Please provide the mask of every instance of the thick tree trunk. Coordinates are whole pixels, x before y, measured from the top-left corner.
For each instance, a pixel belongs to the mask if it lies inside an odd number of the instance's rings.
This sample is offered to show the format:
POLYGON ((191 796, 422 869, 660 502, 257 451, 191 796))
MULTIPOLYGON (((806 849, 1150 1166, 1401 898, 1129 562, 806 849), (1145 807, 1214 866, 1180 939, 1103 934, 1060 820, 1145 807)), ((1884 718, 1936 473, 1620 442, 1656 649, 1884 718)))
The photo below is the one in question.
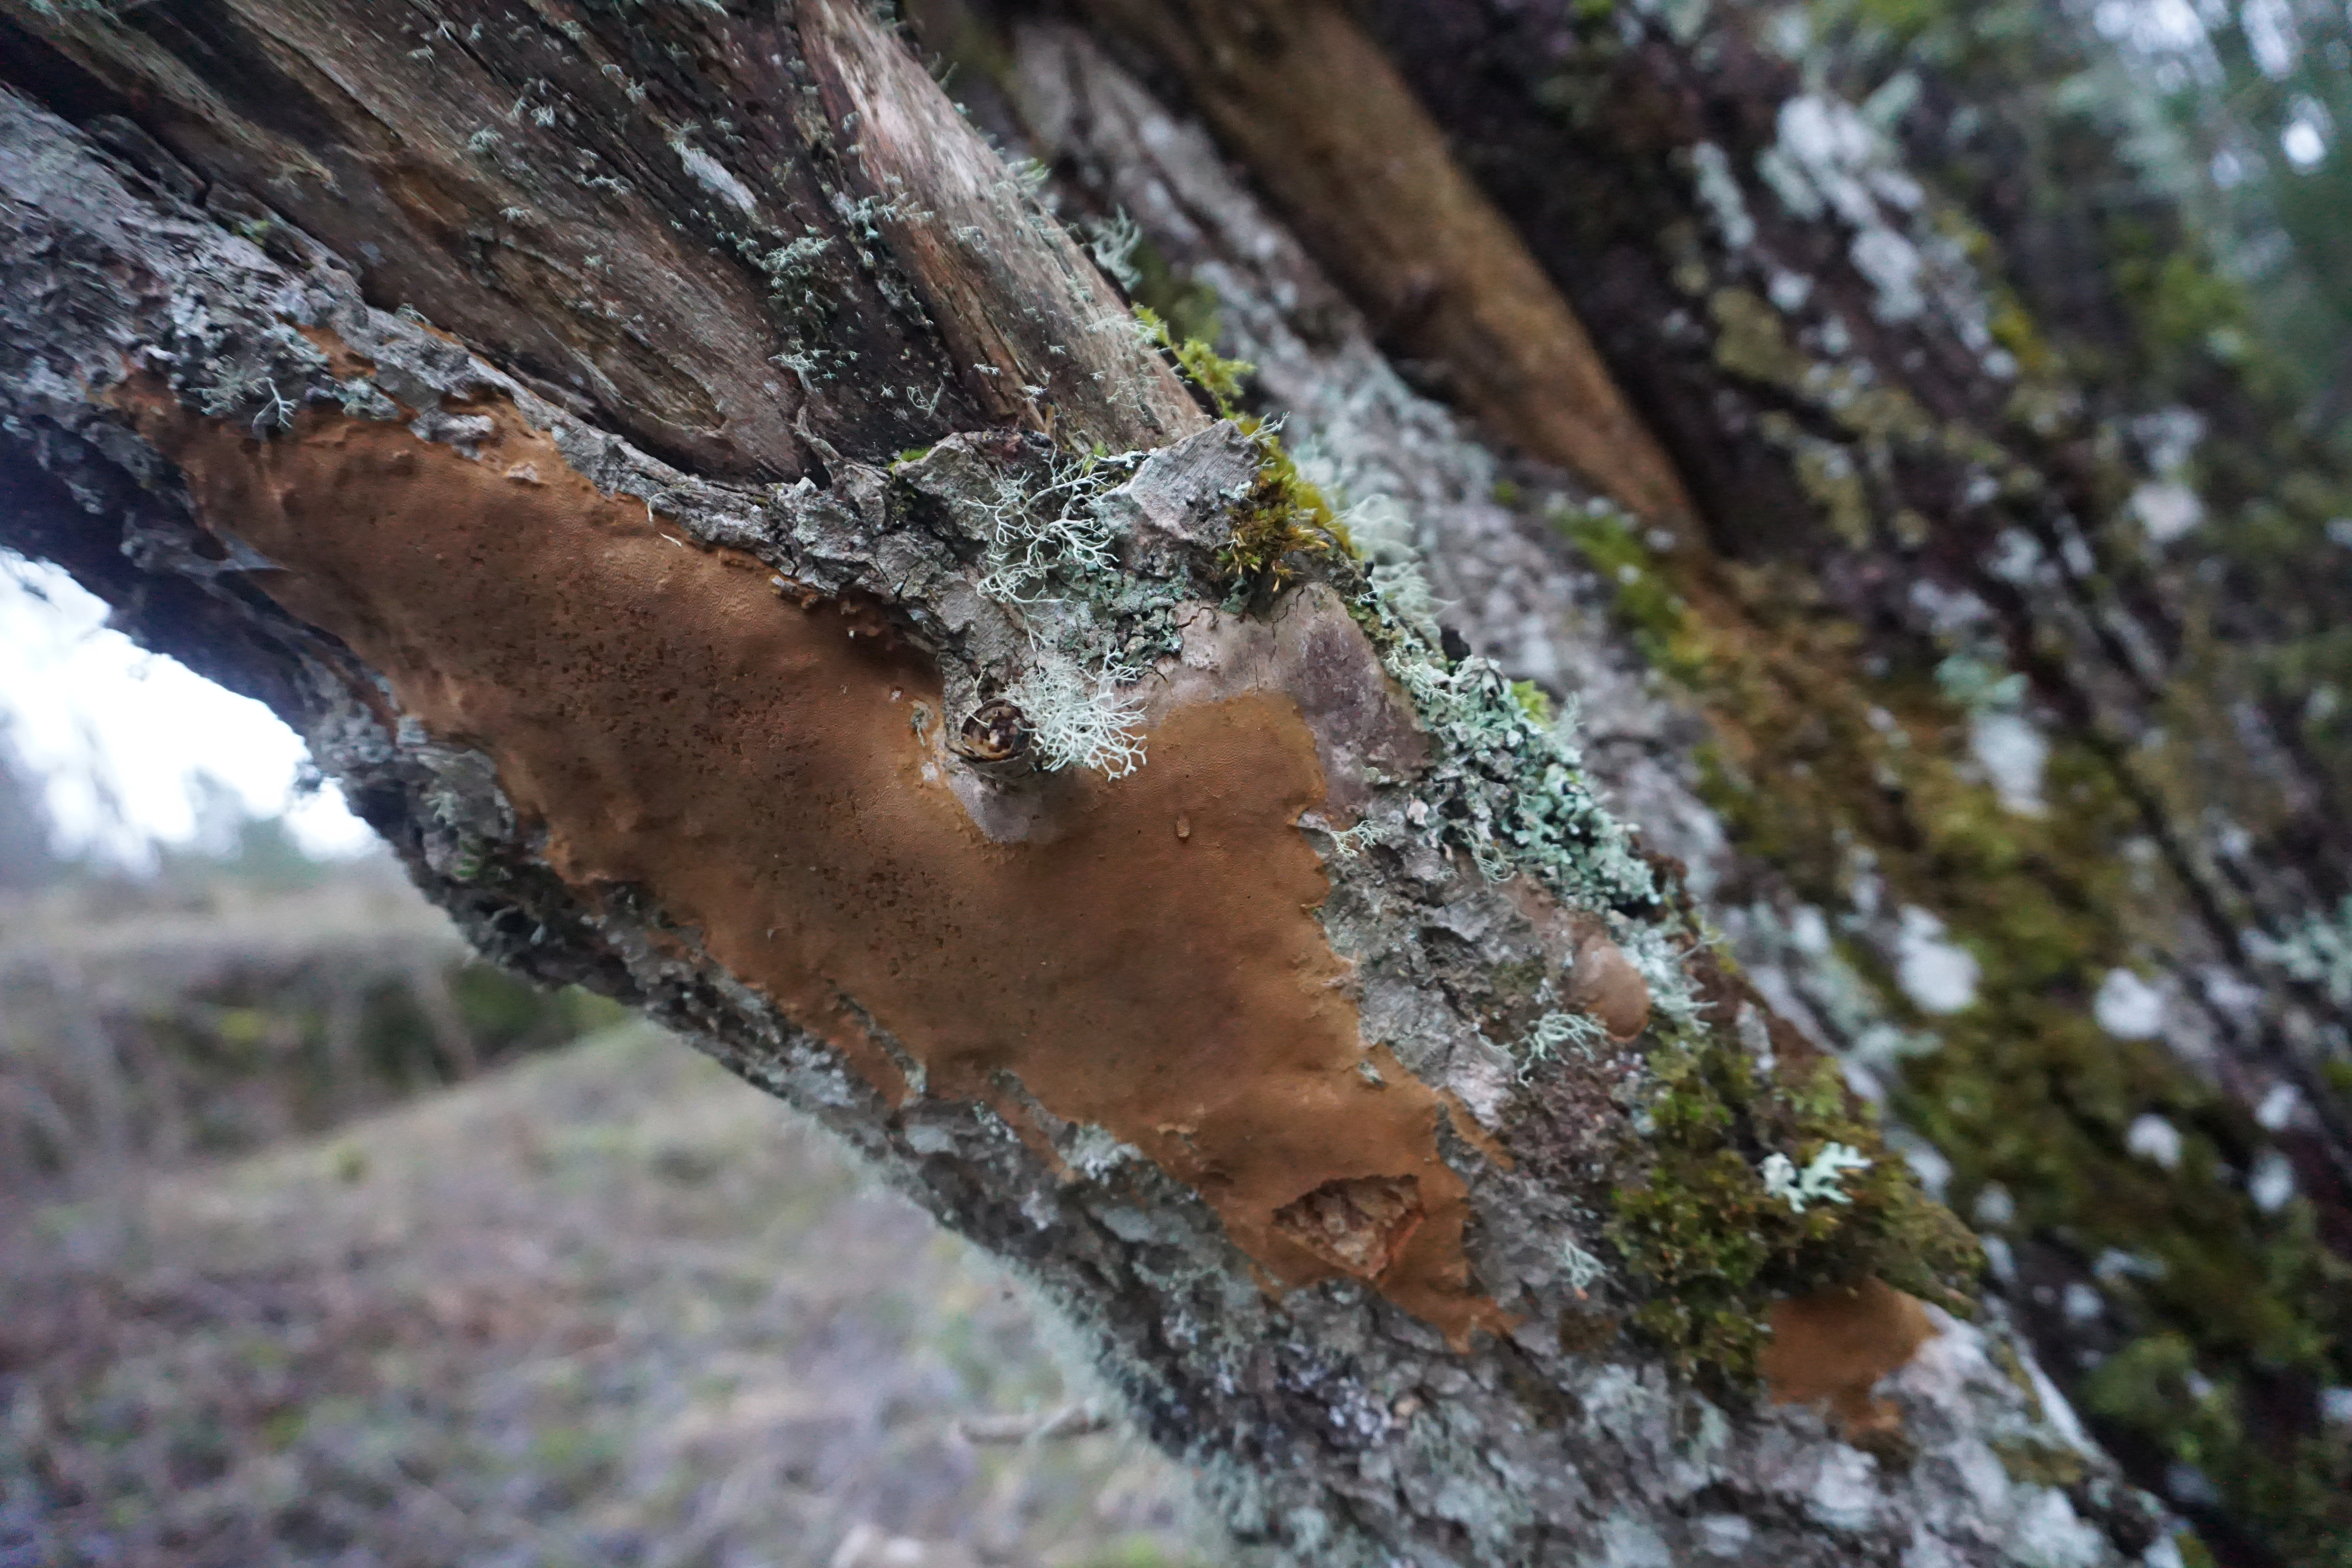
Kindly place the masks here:
MULTIPOLYGON (((1754 982, 1935 1152, 1923 1164, 1989 1233, 1999 1284, 2053 1369, 2148 1484, 2164 1483, 2232 1560, 2334 1561, 2352 1537, 2340 1411, 2347 1383, 2347 1163, 2343 896, 2340 596, 2326 526, 2352 506, 2343 465, 2264 390, 2275 377, 2170 208, 2118 152, 2131 120, 2060 12, 2021 24, 2021 7, 1913 16, 1908 52, 1815 9, 1692 7, 1650 21, 1594 6, 1410 3, 1360 7, 1416 93, 1330 79, 1335 9, 1096 4, 1118 48, 1207 121, 1419 377, 1544 456, 1579 467, 1638 513, 1640 493, 1494 404, 1567 402, 1562 391, 1447 345, 1441 308, 1403 290, 1465 289, 1465 230, 1427 222, 1290 130, 1303 100, 1337 104, 1370 145, 1430 115, 1561 291, 1690 486, 1697 533, 1569 523, 1591 563, 1618 573, 1621 622, 1700 719, 1683 771, 1728 830, 1712 852, 1677 843, 1754 982), (1356 258, 1417 246, 1416 264, 1366 279, 1356 258)), ((1129 204, 1178 260, 1232 274, 1131 173, 1150 161, 1115 121, 1048 110, 1099 202, 1129 204)), ((1477 640, 1513 673, 1548 679, 1545 649, 1517 627, 1477 640)), ((1654 841, 1672 816, 1628 796, 1654 841)))
MULTIPOLYGON (((2042 1373, 2011 1310, 2075 1379, 2088 1321, 2188 1351, 2147 1377, 2273 1380, 2313 1406, 2334 1331, 2309 1201, 2263 1202, 2269 1134, 2329 1194, 2326 984, 2292 956, 2331 872, 2325 759, 2284 740, 2201 795, 2158 790, 2127 730, 2194 689, 2226 706, 2248 678, 2183 634, 2165 570, 2093 572, 2055 437, 2029 442, 1966 330, 1885 310, 1895 218, 1823 263, 1861 209, 1759 216, 1748 141, 1703 155, 1684 116, 1713 91, 1751 128, 1840 110, 1724 27, 1679 36, 1620 17, 1600 83, 1656 111, 1547 121, 1512 94, 1601 24, 1368 12, 1405 77, 1337 9, 1099 8, 1130 72, 1066 23, 974 30, 973 112, 1054 159, 1066 199, 1097 206, 1093 253, 1179 325, 1158 353, 1087 255, 862 5, 400 7, 227 0, 110 10, 2 5, 0 540, 74 570, 147 642, 273 704, 486 952, 641 1005, 831 1127, 946 1221, 1023 1268, 1155 1440, 1194 1463, 1240 1544, 1325 1563, 2169 1563, 2179 1552, 2042 1373), (1828 1052, 1903 1119, 1901 1140, 1996 1232, 2001 1292, 1978 1297, 1973 1244, 1923 1192, 1828 1052), (2104 974, 2198 977, 2158 1024, 2173 1051, 2112 1039, 2084 1016, 2104 974), (1773 310, 1846 322, 1850 397, 1808 369, 1773 310), (1979 731, 2050 752, 2040 777, 1969 775, 1969 679, 1979 731), (1561 226, 1517 179, 1544 166, 1584 188, 1597 229, 1561 226), (1534 62, 1457 113, 1484 47, 1534 62), (1245 388, 1191 333, 1213 294, 1222 343, 1256 366, 1245 388), (2237 1272, 2257 1327, 2228 1339, 2210 1282, 2237 1272), (2218 809, 2281 837, 2213 848, 2218 809), (1266 210, 1180 104, 1192 103, 1277 210, 1266 210), (1404 47, 1444 20, 1459 47, 1404 47)), ((2326 1531, 2323 1452, 2213 1516, 2258 1552, 2326 1531)), ((1893 150, 1845 140, 1849 181, 1896 180, 1893 150)))

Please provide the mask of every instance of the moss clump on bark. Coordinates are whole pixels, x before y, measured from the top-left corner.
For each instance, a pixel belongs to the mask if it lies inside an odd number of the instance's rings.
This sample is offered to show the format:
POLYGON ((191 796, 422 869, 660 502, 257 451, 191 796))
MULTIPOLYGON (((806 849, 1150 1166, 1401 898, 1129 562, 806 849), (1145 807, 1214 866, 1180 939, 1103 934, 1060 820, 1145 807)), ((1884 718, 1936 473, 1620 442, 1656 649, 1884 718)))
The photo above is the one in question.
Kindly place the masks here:
POLYGON ((1886 1149, 1871 1119, 1855 1106, 1833 1062, 1818 1057, 1801 1063, 1759 1065, 1719 1029, 1675 1031, 1646 1060, 1655 1089, 1644 1106, 1654 1160, 1643 1182, 1618 1189, 1609 1237, 1652 1294, 1631 1319, 1685 1371, 1713 1373, 1742 1383, 1753 1377, 1775 1300, 1872 1277, 1963 1314, 1983 1259, 1975 1241, 1947 1210, 1928 1199, 1904 1162, 1886 1149), (1797 1197, 1769 1179, 1773 1157, 1804 1167, 1842 1148, 1866 1162, 1837 1177, 1833 1196, 1797 1197))
POLYGON ((1133 306, 1145 342, 1167 355, 1182 376, 1205 396, 1219 417, 1240 419, 1243 380, 1256 368, 1245 361, 1218 355, 1211 340, 1202 336, 1178 337, 1161 317, 1147 305, 1133 306))
POLYGON ((1202 395, 1218 416, 1233 420, 1257 447, 1261 459, 1255 483, 1232 507, 1230 537, 1216 557, 1219 568, 1237 592, 1280 589, 1297 571, 1297 560, 1338 552, 1355 556, 1353 542, 1325 497, 1301 472, 1273 424, 1243 410, 1244 381, 1256 368, 1247 361, 1222 356, 1206 337, 1177 337, 1167 322, 1150 308, 1139 303, 1134 309, 1147 341, 1169 357, 1181 376, 1202 395))
POLYGON ((1259 445, 1262 459, 1256 484, 1234 510, 1231 537, 1219 555, 1219 565, 1237 584, 1279 588, 1294 574, 1293 558, 1353 551, 1345 530, 1318 489, 1306 479, 1271 427, 1245 416, 1240 426, 1259 445))

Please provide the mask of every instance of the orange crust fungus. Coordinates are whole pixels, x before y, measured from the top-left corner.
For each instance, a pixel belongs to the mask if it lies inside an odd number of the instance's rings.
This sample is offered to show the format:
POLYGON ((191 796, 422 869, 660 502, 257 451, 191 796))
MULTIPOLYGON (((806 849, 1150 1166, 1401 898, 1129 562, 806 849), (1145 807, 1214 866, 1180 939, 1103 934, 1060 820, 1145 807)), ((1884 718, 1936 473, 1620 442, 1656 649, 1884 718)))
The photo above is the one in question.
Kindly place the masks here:
POLYGON ((1652 1005, 1648 984, 1638 968, 1616 943, 1601 935, 1589 936, 1578 949, 1567 974, 1569 1003, 1599 1021, 1612 1043, 1623 1045, 1638 1037, 1648 1026, 1652 1005))
POLYGON ((940 708, 940 676, 926 657, 819 603, 796 605, 751 558, 687 543, 633 496, 602 494, 505 400, 466 405, 495 425, 475 460, 397 426, 312 409, 271 442, 187 411, 142 377, 112 394, 151 442, 178 463, 205 525, 244 541, 283 569, 255 579, 286 610, 349 644, 436 739, 487 752, 514 807, 546 828, 545 859, 592 908, 612 885, 641 887, 719 963, 761 990, 895 1102, 909 1089, 858 1019, 867 1016, 923 1066, 929 1092, 1003 1106, 991 1080, 1007 1071, 1055 1117, 1101 1126, 1198 1190, 1267 1278, 1291 1288, 1342 1273, 1363 1277, 1458 1344, 1508 1320, 1472 1289, 1462 1247, 1466 1184, 1439 1154, 1439 1095, 1401 1070, 1369 1081, 1347 972, 1314 917, 1328 883, 1296 820, 1326 794, 1313 734, 1288 697, 1261 691, 1175 707, 1149 734, 1150 763, 1127 780, 1072 776, 1054 835, 1002 844, 980 832, 945 779, 939 742, 908 722, 916 702, 940 708))
POLYGON ((1771 1335, 1758 1363, 1776 1404, 1825 1402, 1849 1439, 1895 1431, 1901 1424, 1895 1406, 1872 1395, 1879 1380, 1907 1364, 1920 1346, 1937 1332, 1920 1301, 1876 1279, 1777 1302, 1769 1314, 1771 1335))

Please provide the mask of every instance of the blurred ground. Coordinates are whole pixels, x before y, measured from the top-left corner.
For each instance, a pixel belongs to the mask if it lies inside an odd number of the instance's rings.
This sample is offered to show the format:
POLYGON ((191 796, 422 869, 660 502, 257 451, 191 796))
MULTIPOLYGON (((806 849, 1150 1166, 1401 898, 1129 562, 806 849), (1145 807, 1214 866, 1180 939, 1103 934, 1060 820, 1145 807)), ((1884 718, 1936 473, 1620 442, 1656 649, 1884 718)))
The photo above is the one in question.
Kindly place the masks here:
POLYGON ((146 876, 79 867, 37 889, 0 889, 0 1189, 48 1197, 117 1180, 128 1170, 254 1152, 532 1051, 556 1047, 626 1016, 620 1007, 576 990, 550 993, 477 961, 446 917, 425 901, 386 854, 328 864, 302 859, 270 823, 247 824, 244 842, 224 856, 163 852, 146 876))
POLYGON ((110 1194, 43 1205, 0 1199, 0 1564, 345 1565, 795 1565, 915 1568, 1000 1563, 1133 1568, 1190 1563, 1174 1473, 1124 1433, 975 1447, 960 1423, 1063 1409, 1069 1397, 1022 1301, 971 1253, 901 1200, 867 1189, 819 1135, 675 1040, 627 1025, 344 1128, 229 1163, 130 1177, 110 1194))

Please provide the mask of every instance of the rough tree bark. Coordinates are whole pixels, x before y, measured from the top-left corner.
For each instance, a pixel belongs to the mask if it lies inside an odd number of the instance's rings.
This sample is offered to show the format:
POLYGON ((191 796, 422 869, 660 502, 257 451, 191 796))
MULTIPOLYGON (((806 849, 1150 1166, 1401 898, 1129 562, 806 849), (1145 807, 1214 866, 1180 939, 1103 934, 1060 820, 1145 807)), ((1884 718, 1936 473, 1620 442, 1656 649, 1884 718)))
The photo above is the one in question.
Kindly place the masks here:
MULTIPOLYGON (((2243 1561, 2344 1542, 2316 1410, 2345 1375, 2321 1226, 2343 1212, 2326 900, 2341 892, 2331 754, 2264 688, 2224 592, 2144 541, 2202 500, 2093 368, 1992 345, 1997 267, 1951 233, 1975 195, 1959 170, 1932 202, 1892 145, 1743 16, 1474 6, 1091 5, 1073 17, 925 11, 977 119, 1051 165, 1008 166, 857 0, 664 6, 249 0, 78 7, 0 3, 0 542, 69 568, 142 640, 274 705, 485 952, 640 1005, 826 1124, 939 1216, 1022 1268, 1153 1439, 1193 1463, 1241 1550, 1327 1563, 2174 1563, 2181 1548, 2039 1366, 2089 1392, 2143 1481, 2196 1441, 2215 1476, 2184 1504, 2243 1561), (1994 1233, 1994 1284, 1913 1163, 1994 1233), (2168 772, 2137 732, 2160 712, 2186 762, 2168 772), (1097 261, 1171 323, 1148 336, 1097 261)), ((2207 419, 2260 413, 2236 382, 2199 389, 2207 419)))

